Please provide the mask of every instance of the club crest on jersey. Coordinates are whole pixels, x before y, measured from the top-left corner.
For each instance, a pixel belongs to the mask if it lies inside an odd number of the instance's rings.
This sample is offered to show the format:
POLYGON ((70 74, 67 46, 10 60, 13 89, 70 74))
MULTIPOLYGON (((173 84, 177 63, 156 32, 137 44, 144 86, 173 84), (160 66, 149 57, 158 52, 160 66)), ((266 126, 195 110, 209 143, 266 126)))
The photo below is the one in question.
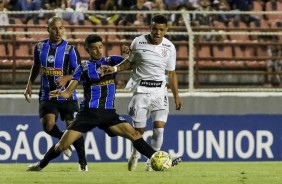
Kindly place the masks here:
POLYGON ((50 63, 54 63, 55 59, 56 58, 52 55, 49 55, 47 59, 48 62, 50 63))
POLYGON ((168 50, 166 49, 161 49, 162 51, 162 55, 164 58, 168 56, 168 50))

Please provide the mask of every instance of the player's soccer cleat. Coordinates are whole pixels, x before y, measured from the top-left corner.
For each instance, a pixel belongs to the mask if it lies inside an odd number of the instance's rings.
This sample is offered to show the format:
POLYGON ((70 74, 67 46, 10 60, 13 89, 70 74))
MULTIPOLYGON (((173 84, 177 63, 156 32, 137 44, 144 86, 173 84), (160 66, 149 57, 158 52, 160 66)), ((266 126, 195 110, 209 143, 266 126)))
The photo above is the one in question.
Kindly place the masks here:
POLYGON ((130 171, 134 171, 136 169, 139 157, 136 155, 131 155, 130 159, 128 161, 128 170, 130 171))
POLYGON ((152 167, 151 166, 151 161, 152 160, 148 159, 145 166, 145 170, 148 171, 153 171, 152 167))
POLYGON ((82 171, 88 171, 88 167, 87 164, 79 164, 79 169, 77 170, 82 171))
POLYGON ((64 155, 68 157, 71 157, 72 153, 71 147, 69 147, 69 148, 63 151, 64 155))
POLYGON ((177 165, 181 162, 182 162, 182 157, 173 157, 172 160, 172 166, 176 166, 177 165))
POLYGON ((39 171, 43 169, 40 167, 40 162, 38 162, 33 164, 32 164, 28 166, 27 171, 39 171))

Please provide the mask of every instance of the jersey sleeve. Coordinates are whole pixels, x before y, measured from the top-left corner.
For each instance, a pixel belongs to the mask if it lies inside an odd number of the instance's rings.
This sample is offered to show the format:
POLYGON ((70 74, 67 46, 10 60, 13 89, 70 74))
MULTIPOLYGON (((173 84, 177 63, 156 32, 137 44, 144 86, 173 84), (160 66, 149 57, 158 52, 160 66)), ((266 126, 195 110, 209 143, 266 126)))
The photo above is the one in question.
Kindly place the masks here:
POLYGON ((38 44, 36 44, 34 48, 34 64, 37 65, 41 65, 40 61, 39 54, 38 44))
POLYGON ((124 60, 124 58, 120 56, 110 56, 109 58, 108 56, 108 61, 110 66, 114 66, 120 63, 124 60))
POLYGON ((174 45, 172 44, 170 57, 169 58, 166 68, 166 70, 170 71, 174 71, 176 66, 176 50, 174 45))
POLYGON ((70 51, 69 55, 70 61, 70 69, 75 70, 77 66, 81 64, 81 58, 79 53, 76 48, 76 47, 73 46, 71 50, 70 51))
POLYGON ((78 65, 77 68, 76 68, 74 73, 72 77, 72 80, 75 80, 80 81, 82 72, 82 66, 80 65, 78 65))
POLYGON ((136 50, 137 42, 137 38, 139 37, 135 38, 132 42, 130 47, 131 51, 129 55, 128 59, 130 62, 134 62, 134 61, 136 58, 136 52, 137 48, 136 50))

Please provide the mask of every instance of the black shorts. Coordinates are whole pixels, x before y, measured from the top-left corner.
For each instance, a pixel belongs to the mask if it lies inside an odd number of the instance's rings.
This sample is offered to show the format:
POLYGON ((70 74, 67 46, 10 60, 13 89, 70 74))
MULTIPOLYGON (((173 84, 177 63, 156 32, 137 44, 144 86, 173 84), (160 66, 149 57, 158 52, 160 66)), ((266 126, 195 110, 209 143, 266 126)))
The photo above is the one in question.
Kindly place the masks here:
POLYGON ((67 120, 72 120, 74 119, 74 115, 78 112, 78 105, 77 101, 73 101, 40 101, 39 104, 39 112, 40 118, 47 114, 55 114, 57 119, 59 112, 62 121, 67 120))
POLYGON ((109 136, 115 136, 109 129, 109 127, 122 123, 128 122, 123 118, 116 113, 115 109, 105 110, 106 109, 101 110, 95 109, 91 109, 87 110, 80 110, 77 114, 74 120, 71 124, 67 129, 69 130, 73 130, 85 133, 92 130, 92 129, 97 127, 104 130, 109 136))

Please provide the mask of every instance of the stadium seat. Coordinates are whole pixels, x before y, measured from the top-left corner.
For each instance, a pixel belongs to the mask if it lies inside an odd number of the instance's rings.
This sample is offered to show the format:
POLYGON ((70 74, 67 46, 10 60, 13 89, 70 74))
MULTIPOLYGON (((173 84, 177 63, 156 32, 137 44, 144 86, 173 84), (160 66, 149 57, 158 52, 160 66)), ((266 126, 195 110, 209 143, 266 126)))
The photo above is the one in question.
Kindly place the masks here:
MULTIPOLYGON (((106 41, 118 41, 119 39, 117 35, 111 34, 109 34, 104 37, 108 40, 106 41)), ((115 25, 105 25, 105 31, 108 32, 113 32, 113 33, 117 32, 117 28, 116 30, 115 25)))
MULTIPOLYGON (((220 62, 220 66, 225 67, 232 67, 234 64, 234 60, 232 60, 233 56, 233 52, 232 47, 231 45, 224 45, 224 42, 223 45, 213 45, 212 48, 212 52, 214 60, 214 63, 215 61, 218 65, 220 62), (221 59, 216 59, 218 58, 223 58, 221 59)), ((227 43, 230 41, 224 41, 227 43)))
MULTIPOLYGON (((270 25, 271 28, 278 29, 282 29, 282 21, 278 19, 276 20, 272 20, 271 24, 270 25)), ((277 35, 277 37, 281 42, 282 40, 282 35, 277 35)))
POLYGON ((28 34, 27 37, 33 40, 34 40, 38 41, 43 40, 48 38, 47 25, 47 24, 46 20, 32 19, 30 19, 27 23, 27 32, 30 33, 35 33, 33 34, 28 34), (44 34, 35 34, 39 32, 41 32, 44 34))
POLYGON ((221 67, 220 66, 220 62, 214 61, 212 61, 211 48, 209 45, 202 45, 201 47, 200 45, 196 51, 196 53, 199 58, 197 61, 199 67, 202 68, 221 67), (210 60, 202 60, 200 59, 204 57, 206 58, 210 57, 210 60))
POLYGON ((188 49, 188 45, 186 41, 184 42, 180 42, 176 44, 175 43, 176 50, 176 54, 177 56, 188 57, 189 52, 188 49))
MULTIPOLYGON (((264 11, 264 7, 265 5, 263 1, 258 0, 254 0, 253 2, 252 0, 252 7, 251 11, 261 12, 264 11)), ((263 14, 251 14, 253 15, 259 18, 259 19, 263 19, 264 18, 263 14)))
POLYGON ((88 59, 89 57, 89 55, 85 49, 84 44, 85 43, 80 42, 76 44, 76 47, 82 59, 88 59))
POLYGON ((119 43, 111 43, 109 44, 108 44, 106 48, 107 48, 105 51, 107 56, 115 55, 119 55, 120 57, 121 53, 121 46, 123 46, 119 43))
MULTIPOLYGON (((93 24, 89 21, 87 20, 83 20, 85 21, 80 21, 75 24, 74 23, 73 32, 77 33, 78 32, 90 32, 90 33, 94 31, 94 29, 92 28, 94 28, 93 24)), ((75 34, 74 36, 75 40, 84 42, 84 41, 88 34, 75 34)))
MULTIPOLYGON (((252 28, 251 32, 254 31, 252 32, 257 32, 259 28, 261 28, 265 29, 269 28, 269 26, 268 22, 264 19, 263 18, 257 21, 254 21, 250 22, 250 28, 252 28)), ((250 35, 251 40, 258 40, 258 35, 250 35)))
MULTIPOLYGON (((278 1, 267 1, 265 4, 265 11, 274 11, 281 12, 282 10, 282 3, 278 1)), ((273 20, 280 19, 281 21, 282 17, 282 14, 280 13, 276 14, 266 14, 266 17, 270 23, 273 20)))
MULTIPOLYGON (((231 32, 235 32, 239 30, 232 30, 232 28, 241 28, 247 28, 247 26, 243 21, 234 19, 232 21, 231 19, 228 23, 228 28, 231 28, 230 30, 231 32)), ((245 35, 239 34, 241 35, 232 34, 234 35, 229 35, 231 41, 232 40, 245 41, 249 40, 249 35, 245 35)))

